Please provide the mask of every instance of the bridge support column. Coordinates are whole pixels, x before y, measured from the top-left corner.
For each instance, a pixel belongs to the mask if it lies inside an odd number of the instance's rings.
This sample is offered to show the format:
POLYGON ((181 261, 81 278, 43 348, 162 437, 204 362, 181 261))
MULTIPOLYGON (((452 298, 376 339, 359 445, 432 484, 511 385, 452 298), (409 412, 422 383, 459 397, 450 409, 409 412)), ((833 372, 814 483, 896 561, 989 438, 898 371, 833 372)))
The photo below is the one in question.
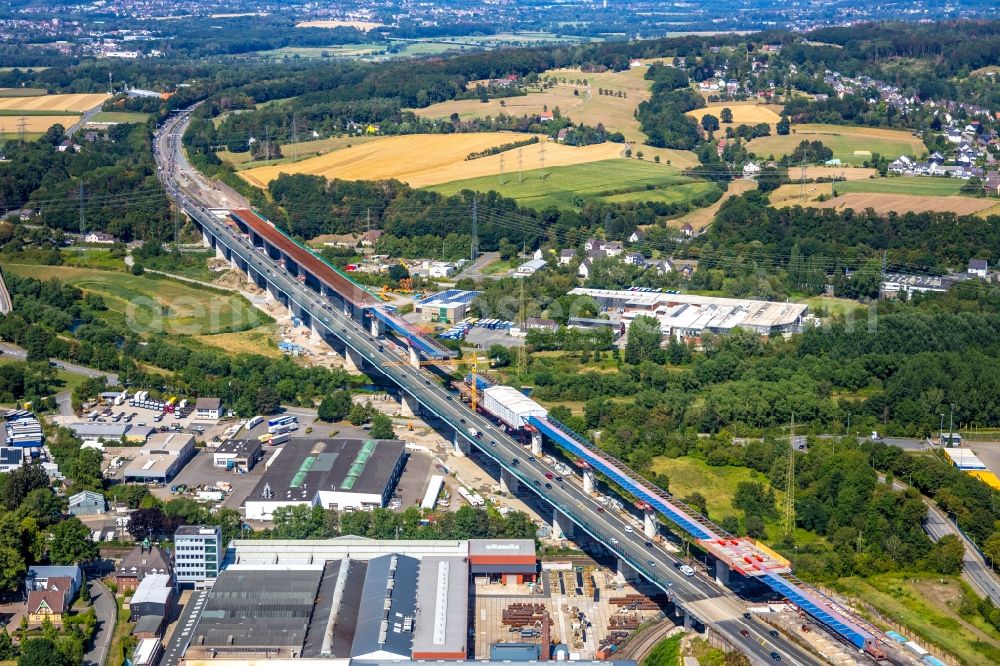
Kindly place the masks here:
POLYGON ((453 454, 458 457, 463 457, 469 454, 470 450, 470 445, 468 441, 464 436, 460 435, 458 430, 453 431, 453 454))
POLYGON ((409 359, 410 363, 413 367, 420 368, 420 359, 418 354, 416 350, 411 346, 409 346, 409 359))
POLYGON ((345 350, 345 369, 352 373, 361 374, 362 370, 363 357, 359 353, 348 347, 345 350))
POLYGON ((617 558, 617 576, 622 580, 626 582, 633 582, 639 580, 638 572, 632 567, 622 558, 617 558))
POLYGON ((210 237, 203 227, 202 232, 202 241, 203 245, 207 248, 211 248, 212 246, 210 237))
POLYGON ((216 257, 223 260, 227 260, 227 259, 221 245, 217 242, 215 249, 216 253, 216 257))
POLYGON ((408 417, 414 417, 420 415, 420 403, 411 395, 405 392, 401 394, 400 409, 401 415, 408 417))
POLYGON ((370 333, 372 337, 379 338, 383 336, 384 332, 384 323, 379 319, 373 315, 370 319, 370 333))
POLYGON ((658 530, 658 521, 657 523, 655 512, 651 510, 644 511, 644 533, 647 538, 651 539, 657 536, 658 530))
POLYGON ((557 509, 553 509, 553 519, 552 524, 553 536, 558 539, 572 538, 574 531, 574 525, 567 516, 557 509))
POLYGON ((312 339, 321 343, 324 339, 323 332, 319 324, 314 321, 310 327, 311 335, 312 339))
POLYGON ((595 491, 594 472, 591 470, 584 470, 582 474, 583 476, 583 489, 586 494, 593 495, 595 491))
POLYGON ((723 560, 716 560, 715 565, 715 580, 717 584, 728 587, 729 586, 731 569, 723 560))
POLYGON ((532 455, 537 456, 541 456, 543 451, 542 446, 542 436, 540 432, 533 431, 531 434, 531 444, 530 448, 532 455))
POLYGON ((682 607, 675 605, 675 613, 678 619, 682 621, 684 628, 690 630, 693 625, 693 619, 691 615, 685 611, 682 607))
POLYGON ((500 483, 500 492, 512 495, 516 495, 519 490, 519 481, 513 473, 504 468, 501 468, 500 483))

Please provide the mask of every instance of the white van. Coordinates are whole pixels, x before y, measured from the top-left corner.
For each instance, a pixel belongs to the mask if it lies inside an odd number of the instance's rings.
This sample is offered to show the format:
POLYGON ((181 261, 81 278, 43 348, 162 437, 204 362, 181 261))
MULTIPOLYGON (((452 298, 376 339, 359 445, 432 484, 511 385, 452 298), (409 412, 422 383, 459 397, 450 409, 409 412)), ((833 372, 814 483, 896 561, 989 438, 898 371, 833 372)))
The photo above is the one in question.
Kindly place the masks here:
POLYGON ((687 565, 682 565, 680 568, 681 573, 682 573, 686 576, 692 576, 695 574, 695 570, 691 566, 687 565))

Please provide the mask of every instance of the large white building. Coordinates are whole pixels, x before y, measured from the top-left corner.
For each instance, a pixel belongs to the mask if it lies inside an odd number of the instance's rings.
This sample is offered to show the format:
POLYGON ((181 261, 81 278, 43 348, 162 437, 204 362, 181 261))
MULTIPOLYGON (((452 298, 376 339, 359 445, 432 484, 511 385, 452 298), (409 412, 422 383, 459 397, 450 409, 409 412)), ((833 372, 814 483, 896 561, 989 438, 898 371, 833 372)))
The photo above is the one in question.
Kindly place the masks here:
POLYGON ((663 335, 679 340, 699 342, 705 332, 723 336, 738 328, 752 331, 763 336, 801 332, 809 305, 801 303, 788 303, 650 291, 614 290, 575 288, 570 294, 590 296, 602 307, 619 312, 623 323, 627 328, 637 316, 649 316, 658 320, 663 335))

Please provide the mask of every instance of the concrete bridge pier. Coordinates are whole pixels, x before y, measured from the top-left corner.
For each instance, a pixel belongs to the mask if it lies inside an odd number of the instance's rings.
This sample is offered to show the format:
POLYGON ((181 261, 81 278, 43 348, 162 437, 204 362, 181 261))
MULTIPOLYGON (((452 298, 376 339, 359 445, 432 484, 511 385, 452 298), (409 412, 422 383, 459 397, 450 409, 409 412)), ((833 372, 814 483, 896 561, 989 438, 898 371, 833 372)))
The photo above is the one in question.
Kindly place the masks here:
POLYGON ((216 257, 223 260, 228 260, 221 244, 216 242, 215 249, 216 257))
POLYGON ((470 444, 466 438, 460 434, 456 428, 453 433, 453 454, 459 457, 464 457, 470 453, 470 444))
POLYGON ((516 495, 519 490, 519 480, 513 473, 504 468, 501 468, 500 483, 500 492, 512 495, 516 495))
POLYGON ((715 580, 717 584, 727 587, 729 586, 731 569, 727 563, 721 560, 716 560, 715 565, 715 580))
POLYGON ((543 452, 542 445, 542 434, 536 431, 531 431, 531 444, 530 449, 533 456, 541 456, 543 452))
POLYGON ((412 417, 419 416, 420 412, 420 404, 418 400, 408 393, 403 392, 401 395, 400 408, 401 415, 408 417, 412 417))
POLYGON ((583 489, 586 494, 593 495, 595 491, 595 483, 594 472, 591 470, 584 470, 582 474, 583 478, 583 489))
POLYGON ((558 539, 572 538, 574 533, 574 526, 571 520, 557 508, 553 508, 553 515, 552 528, 554 537, 558 539))
POLYGON ((345 351, 344 355, 345 361, 345 369, 349 372, 362 375, 363 371, 362 369, 363 359, 362 355, 349 347, 345 347, 345 351))
POLYGON ((652 539, 656 537, 658 532, 658 523, 656 519, 655 511, 651 510, 646 510, 644 513, 644 533, 647 538, 652 539))
POLYGON ((411 345, 412 346, 408 346, 409 354, 409 360, 411 365, 416 368, 420 369, 420 358, 415 348, 411 345))
POLYGON ((640 579, 638 572, 623 559, 618 557, 617 561, 616 572, 618 578, 625 582, 634 582, 640 579))
POLYGON ((686 612, 685 609, 680 606, 675 604, 675 614, 678 620, 677 624, 683 624, 684 628, 690 630, 693 626, 694 620, 690 613, 686 612))
POLYGON ((384 323, 379 319, 373 315, 372 315, 370 319, 370 333, 372 337, 379 338, 384 335, 384 323))
POLYGON ((207 248, 212 248, 211 238, 207 231, 202 226, 202 241, 203 245, 207 248))

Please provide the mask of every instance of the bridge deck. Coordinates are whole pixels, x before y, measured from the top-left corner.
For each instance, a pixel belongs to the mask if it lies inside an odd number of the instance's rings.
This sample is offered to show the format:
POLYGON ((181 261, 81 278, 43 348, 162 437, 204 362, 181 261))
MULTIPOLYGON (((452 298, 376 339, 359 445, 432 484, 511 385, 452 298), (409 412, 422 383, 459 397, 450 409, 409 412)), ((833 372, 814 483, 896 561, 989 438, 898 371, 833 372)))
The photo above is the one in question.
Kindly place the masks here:
POLYGON ((862 649, 869 644, 877 643, 876 633, 865 628, 847 611, 804 584, 793 582, 781 574, 791 574, 787 563, 746 539, 733 537, 693 510, 664 492, 642 481, 623 464, 603 452, 598 453, 588 441, 554 419, 531 417, 528 424, 566 448, 589 466, 603 474, 630 494, 649 505, 696 538, 701 546, 742 574, 756 577, 820 622, 862 649))
POLYGON ((229 211, 233 218, 244 224, 271 245, 277 248, 314 277, 357 307, 365 308, 420 351, 434 358, 445 358, 453 356, 453 352, 437 342, 424 336, 421 332, 413 330, 406 322, 380 307, 376 298, 369 292, 332 266, 290 238, 268 221, 251 210, 245 209, 237 209, 229 211))

